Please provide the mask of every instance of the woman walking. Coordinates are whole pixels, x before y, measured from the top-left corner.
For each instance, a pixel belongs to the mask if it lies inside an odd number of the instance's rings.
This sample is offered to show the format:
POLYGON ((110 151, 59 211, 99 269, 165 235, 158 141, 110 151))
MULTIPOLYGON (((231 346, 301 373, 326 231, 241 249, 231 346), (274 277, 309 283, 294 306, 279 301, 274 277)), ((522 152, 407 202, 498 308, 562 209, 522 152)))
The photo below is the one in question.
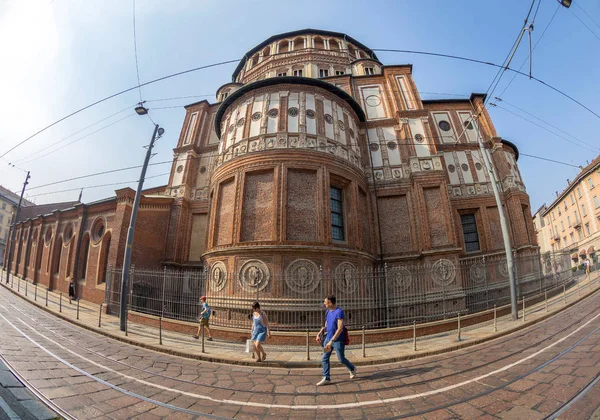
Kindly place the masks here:
POLYGON ((71 280, 68 287, 69 303, 72 303, 72 300, 75 299, 75 293, 74 282, 71 280))
POLYGON ((260 309, 260 305, 258 302, 254 302, 252 306, 253 311, 252 318, 253 322, 251 339, 254 343, 255 351, 257 355, 257 363, 266 360, 266 354, 262 345, 266 338, 271 336, 266 313, 260 309))

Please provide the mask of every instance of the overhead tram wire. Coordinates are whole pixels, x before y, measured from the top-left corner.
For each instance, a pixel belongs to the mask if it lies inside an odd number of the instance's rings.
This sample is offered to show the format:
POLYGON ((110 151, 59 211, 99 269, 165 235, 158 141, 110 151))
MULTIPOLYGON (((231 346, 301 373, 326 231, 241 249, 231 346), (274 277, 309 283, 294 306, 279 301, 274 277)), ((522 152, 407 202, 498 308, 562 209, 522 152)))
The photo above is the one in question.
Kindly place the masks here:
POLYGON ((537 159, 554 163, 563 165, 568 166, 579 169, 581 167, 579 166, 551 159, 522 153, 520 153, 520 156, 523 156, 531 158, 537 159))
MULTIPOLYGON (((63 117, 44 127, 20 142, 2 154, 0 157, 4 156, 31 139, 57 124, 83 111, 108 100, 141 87, 145 86, 175 77, 201 70, 239 62, 240 58, 211 64, 194 68, 164 76, 118 92, 103 98, 77 110, 63 117)), ((491 62, 453 55, 412 50, 388 49, 372 49, 372 51, 389 52, 433 56, 454 59, 500 68, 505 67, 491 62)), ((582 107, 595 116, 600 119, 600 115, 582 103, 566 93, 536 77, 531 77, 531 79, 551 89, 582 107)), ((529 78, 529 75, 508 67, 504 70, 513 72, 529 78)))
POLYGON ((572 11, 571 10, 572 15, 583 25, 599 40, 600 40, 600 36, 591 28, 576 14, 572 11))
POLYGON ((136 24, 136 15, 135 0, 132 0, 133 8, 133 30, 134 52, 136 68, 136 71, 138 86, 140 101, 140 103, 143 103, 142 93, 140 85, 140 81, 139 68, 137 50, 136 24))
POLYGON ((575 5, 588 17, 600 30, 600 24, 597 23, 590 14, 585 11, 585 9, 579 5, 579 2, 575 2, 575 5))

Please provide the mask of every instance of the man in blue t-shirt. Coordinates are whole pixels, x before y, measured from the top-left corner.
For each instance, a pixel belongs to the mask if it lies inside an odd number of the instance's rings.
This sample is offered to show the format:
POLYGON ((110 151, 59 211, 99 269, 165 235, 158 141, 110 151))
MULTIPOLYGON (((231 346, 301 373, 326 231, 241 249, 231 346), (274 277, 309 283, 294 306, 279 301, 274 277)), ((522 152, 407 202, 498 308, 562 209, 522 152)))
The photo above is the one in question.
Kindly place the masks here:
POLYGON ((323 373, 323 377, 317 384, 317 386, 327 385, 331 383, 330 372, 330 359, 332 351, 335 350, 339 361, 349 370, 351 380, 356 377, 356 368, 345 356, 345 347, 346 339, 344 331, 344 313, 342 309, 336 306, 336 297, 331 295, 324 298, 324 305, 327 309, 325 326, 319 332, 316 339, 324 348, 322 357, 323 373), (326 333, 323 339, 323 332, 327 332, 326 333))
POLYGON ((192 337, 199 340, 200 333, 203 325, 208 333, 208 341, 213 341, 209 326, 209 322, 210 316, 212 311, 209 305, 208 305, 206 296, 202 296, 200 299, 201 304, 200 323, 197 333, 192 337))

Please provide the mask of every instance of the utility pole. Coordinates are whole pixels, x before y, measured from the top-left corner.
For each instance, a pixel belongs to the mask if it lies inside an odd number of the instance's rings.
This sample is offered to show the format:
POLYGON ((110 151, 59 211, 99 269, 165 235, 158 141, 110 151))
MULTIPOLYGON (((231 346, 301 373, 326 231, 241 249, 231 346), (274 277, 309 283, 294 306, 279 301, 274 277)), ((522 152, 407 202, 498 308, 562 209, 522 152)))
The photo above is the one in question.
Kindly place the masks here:
POLYGON ((514 272, 514 266, 512 250, 508 228, 501 199, 498 188, 498 179, 492 163, 489 151, 484 145, 479 131, 478 124, 473 124, 476 131, 478 143, 481 151, 484 157, 486 167, 490 174, 492 181, 491 183, 498 210, 506 257, 509 280, 511 304, 511 312, 513 320, 518 320, 517 292, 516 287, 516 282, 514 272))
POLYGON ((148 164, 151 157, 151 152, 158 135, 159 138, 164 132, 164 129, 155 124, 155 128, 150 142, 147 147, 147 151, 139 180, 135 197, 129 226, 125 251, 121 286, 120 309, 120 330, 125 332, 127 323, 127 310, 129 283, 129 274, 131 263, 133 239, 134 239, 135 225, 143 185, 148 164))
POLYGON ((18 205, 15 213, 12 225, 11 235, 10 239, 8 257, 6 271, 6 283, 9 284, 10 268, 11 263, 12 265, 13 249, 13 245, 15 238, 16 225, 17 223, 20 210, 25 190, 27 185, 30 178, 30 173, 28 170, 26 177, 22 190, 18 205))

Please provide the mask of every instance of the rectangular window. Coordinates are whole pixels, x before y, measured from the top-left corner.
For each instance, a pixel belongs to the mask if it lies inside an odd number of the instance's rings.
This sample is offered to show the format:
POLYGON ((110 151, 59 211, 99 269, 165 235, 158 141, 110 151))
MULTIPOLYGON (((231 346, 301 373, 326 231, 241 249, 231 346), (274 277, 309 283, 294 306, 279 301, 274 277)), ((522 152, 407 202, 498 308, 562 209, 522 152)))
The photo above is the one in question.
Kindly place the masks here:
POLYGON ((594 196, 593 199, 594 204, 596 208, 599 208, 600 206, 600 201, 597 196, 594 196))
POLYGON ((567 221, 569 228, 571 225, 571 221, 570 216, 567 216, 567 221))
POLYGON ((415 105, 413 100, 412 95, 405 77, 401 76, 396 78, 400 89, 401 95, 404 100, 407 109, 415 109, 415 105))
POLYGON ((278 73, 277 76, 279 77, 283 77, 287 76, 287 72, 280 72, 282 73, 278 73))
POLYGON ((580 242, 583 239, 583 235, 581 230, 582 229, 578 230, 578 236, 580 242))
POLYGON ((590 234, 590 230, 589 223, 586 223, 585 225, 587 236, 591 235, 590 234))
POLYGON ((577 188, 578 197, 581 198, 582 196, 582 194, 580 188, 577 188))
POLYGON ((565 211, 569 209, 568 208, 566 201, 564 203, 564 207, 565 211))
POLYGON ((293 76, 300 77, 304 76, 303 75, 303 70, 301 69, 297 69, 299 70, 293 70, 293 76))
POLYGON ((574 233, 570 233, 571 244, 573 244, 575 242, 574 237, 574 233))
POLYGON ((192 140, 192 138, 196 123, 198 115, 198 113, 193 113, 190 118, 190 121, 187 130, 184 142, 184 144, 189 144, 192 140))
POLYGON ((565 230, 564 221, 561 221, 561 228, 563 232, 565 230))
POLYGON ((345 241, 344 228, 343 200, 342 190, 334 187, 330 187, 330 198, 331 216, 332 236, 332 240, 345 241))
POLYGON ((319 77, 328 77, 329 75, 329 70, 327 69, 319 69, 319 77))
POLYGON ((572 193, 570 196, 571 202, 573 204, 575 204, 574 198, 572 193))
POLYGON ((558 209, 558 216, 561 216, 562 214, 560 207, 558 209))
POLYGON ((588 178, 589 187, 592 189, 594 188, 594 186, 592 178, 588 178))
POLYGON ((587 214, 586 210, 585 205, 582 204, 581 206, 582 210, 582 213, 584 217, 588 215, 587 214))
POLYGON ((566 235, 564 238, 563 236, 563 241, 566 247, 567 243, 568 244, 566 235))
POLYGON ((374 72, 374 68, 370 67, 365 67, 364 70, 365 75, 372 75, 376 74, 374 72))
POLYGON ((552 215, 552 220, 555 220, 555 214, 553 210, 552 215))
POLYGON ((0 215, 0 224, 4 222, 3 221, 4 215, 0 215))
POLYGON ((345 71, 337 70, 335 72, 336 77, 337 76, 345 75, 346 73, 345 71))
POLYGON ((465 245, 466 252, 472 252, 480 250, 480 245, 479 241, 477 228, 475 214, 466 214, 461 216, 461 220, 465 245))
POLYGON ((2 209, 6 209, 6 203, 2 203, 2 209))

